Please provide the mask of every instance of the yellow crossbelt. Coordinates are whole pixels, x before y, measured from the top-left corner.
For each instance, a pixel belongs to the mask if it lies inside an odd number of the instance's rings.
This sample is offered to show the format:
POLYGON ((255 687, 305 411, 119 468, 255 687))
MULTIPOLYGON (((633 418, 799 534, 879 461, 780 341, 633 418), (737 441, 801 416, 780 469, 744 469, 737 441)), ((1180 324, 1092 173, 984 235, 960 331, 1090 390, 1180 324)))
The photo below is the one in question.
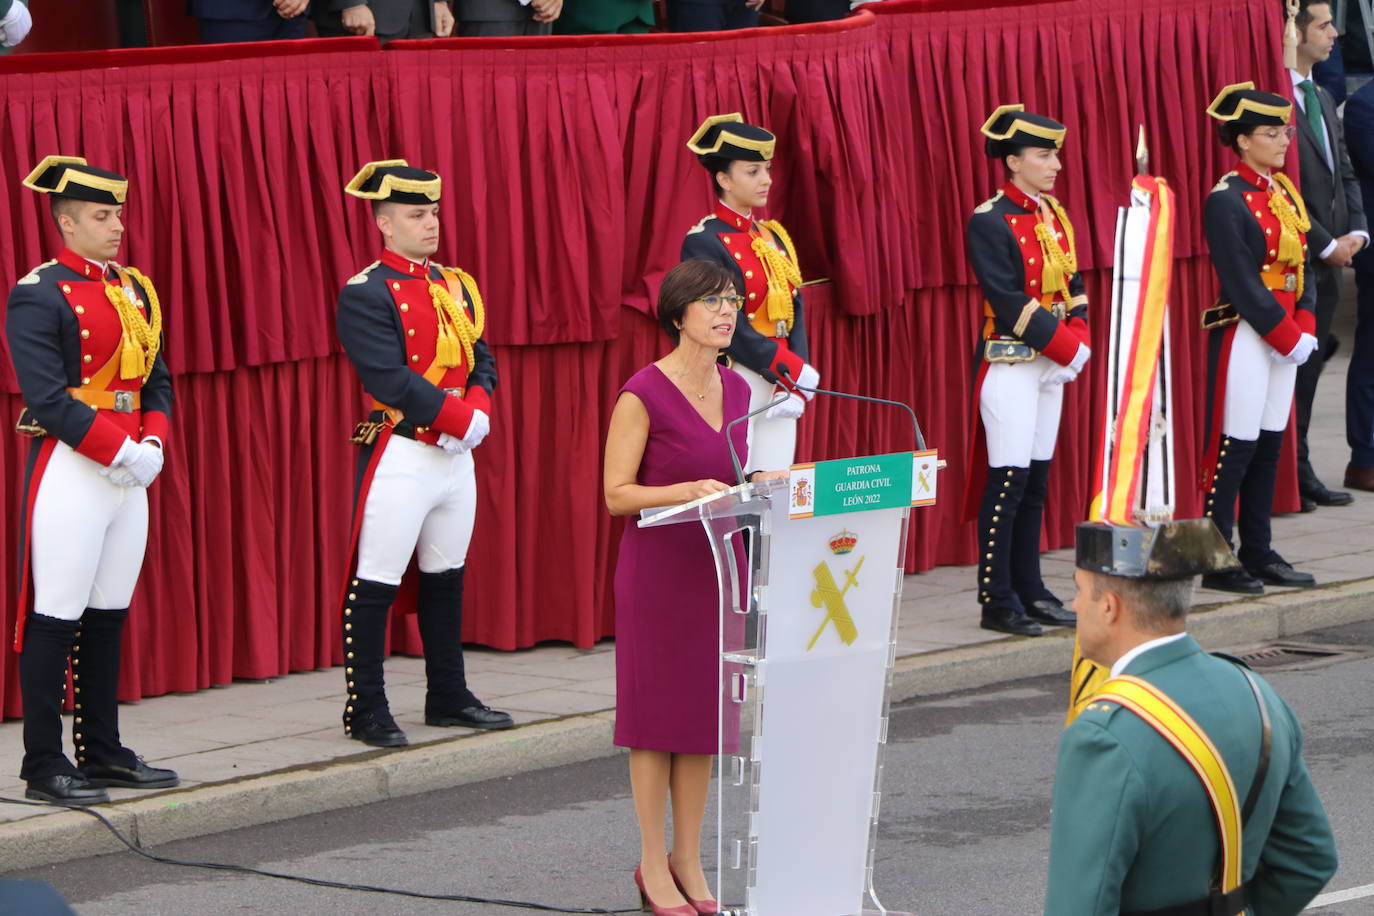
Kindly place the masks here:
POLYGON ((1176 703, 1156 687, 1136 676, 1120 675, 1107 681, 1093 700, 1114 702, 1134 712, 1172 745, 1196 773, 1209 797, 1218 826, 1222 852, 1220 875, 1222 893, 1230 893, 1241 885, 1242 851, 1242 826, 1240 809, 1231 775, 1215 746, 1198 724, 1176 703))

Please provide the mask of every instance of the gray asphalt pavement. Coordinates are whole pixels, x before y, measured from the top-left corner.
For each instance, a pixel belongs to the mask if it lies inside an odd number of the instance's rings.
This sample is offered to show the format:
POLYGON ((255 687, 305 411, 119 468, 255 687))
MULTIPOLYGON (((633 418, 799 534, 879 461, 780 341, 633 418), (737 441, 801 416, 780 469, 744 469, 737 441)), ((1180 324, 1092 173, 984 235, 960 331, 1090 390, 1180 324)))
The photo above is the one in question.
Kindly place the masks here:
MULTIPOLYGON (((622 756, 166 845, 156 852, 180 858, 236 863, 336 880, 417 890, 533 900, 567 907, 634 907, 637 901, 630 878, 638 847, 622 756)), ((893 711, 876 885, 886 906, 930 916, 1001 916, 1041 912, 1048 847, 1048 799, 1065 692, 1063 678, 1048 677, 906 703, 893 711)), ((323 889, 283 881, 157 864, 125 853, 7 875, 48 880, 85 916, 275 913, 316 914, 386 913, 506 916, 528 910, 323 889)), ((1374 658, 1361 658, 1311 670, 1273 673, 1269 678, 1297 711, 1306 728, 1308 760, 1337 832, 1342 865, 1328 892, 1374 884, 1374 673, 1374 658)), ((1306 636, 1312 642, 1374 644, 1374 622, 1306 636)), ((1325 916, 1374 914, 1374 895, 1313 910, 1325 916)))

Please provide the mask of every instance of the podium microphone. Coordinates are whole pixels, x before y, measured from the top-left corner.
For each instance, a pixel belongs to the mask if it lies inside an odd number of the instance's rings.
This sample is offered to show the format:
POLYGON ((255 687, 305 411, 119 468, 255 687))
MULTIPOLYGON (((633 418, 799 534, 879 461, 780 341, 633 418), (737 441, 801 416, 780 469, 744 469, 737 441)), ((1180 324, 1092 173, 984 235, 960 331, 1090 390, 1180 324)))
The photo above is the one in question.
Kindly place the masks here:
POLYGON ((787 378, 791 385, 801 391, 896 407, 900 407, 909 415, 913 429, 917 451, 927 451, 927 446, 924 437, 913 409, 903 402, 862 395, 819 388, 808 387, 800 384, 791 378, 789 367, 785 364, 778 366, 778 372, 780 376, 787 378))
POLYGON ((725 432, 737 484, 745 484, 744 472, 731 436, 732 431, 734 426, 785 402, 791 394, 785 389, 778 397, 768 403, 737 418, 726 424, 725 432))

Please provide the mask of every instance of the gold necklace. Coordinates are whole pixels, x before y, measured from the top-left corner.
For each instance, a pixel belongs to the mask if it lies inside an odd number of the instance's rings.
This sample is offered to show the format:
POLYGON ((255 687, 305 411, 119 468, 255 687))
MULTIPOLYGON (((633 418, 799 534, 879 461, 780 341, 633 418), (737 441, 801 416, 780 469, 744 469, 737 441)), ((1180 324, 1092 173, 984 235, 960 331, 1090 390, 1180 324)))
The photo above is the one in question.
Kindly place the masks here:
MULTIPOLYGON (((693 392, 699 401, 704 401, 709 393, 711 388, 711 379, 708 377, 705 390, 698 393, 693 392)), ((676 377, 685 385, 687 384, 688 374, 688 370, 680 370, 676 373, 676 377)))

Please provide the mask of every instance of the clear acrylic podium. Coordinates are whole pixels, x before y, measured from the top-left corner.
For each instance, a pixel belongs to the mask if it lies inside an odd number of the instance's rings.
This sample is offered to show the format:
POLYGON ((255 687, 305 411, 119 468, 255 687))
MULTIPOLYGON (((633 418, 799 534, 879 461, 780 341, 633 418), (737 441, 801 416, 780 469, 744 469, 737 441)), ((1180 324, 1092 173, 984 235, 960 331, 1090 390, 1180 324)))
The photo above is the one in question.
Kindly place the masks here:
POLYGON ((935 503, 937 457, 929 451, 794 466, 789 479, 741 485, 688 504, 641 513, 640 527, 690 523, 703 524, 713 549, 720 594, 720 740, 715 783, 716 895, 723 912, 742 916, 850 916, 903 913, 883 907, 873 886, 873 869, 908 516, 911 508, 935 503))

